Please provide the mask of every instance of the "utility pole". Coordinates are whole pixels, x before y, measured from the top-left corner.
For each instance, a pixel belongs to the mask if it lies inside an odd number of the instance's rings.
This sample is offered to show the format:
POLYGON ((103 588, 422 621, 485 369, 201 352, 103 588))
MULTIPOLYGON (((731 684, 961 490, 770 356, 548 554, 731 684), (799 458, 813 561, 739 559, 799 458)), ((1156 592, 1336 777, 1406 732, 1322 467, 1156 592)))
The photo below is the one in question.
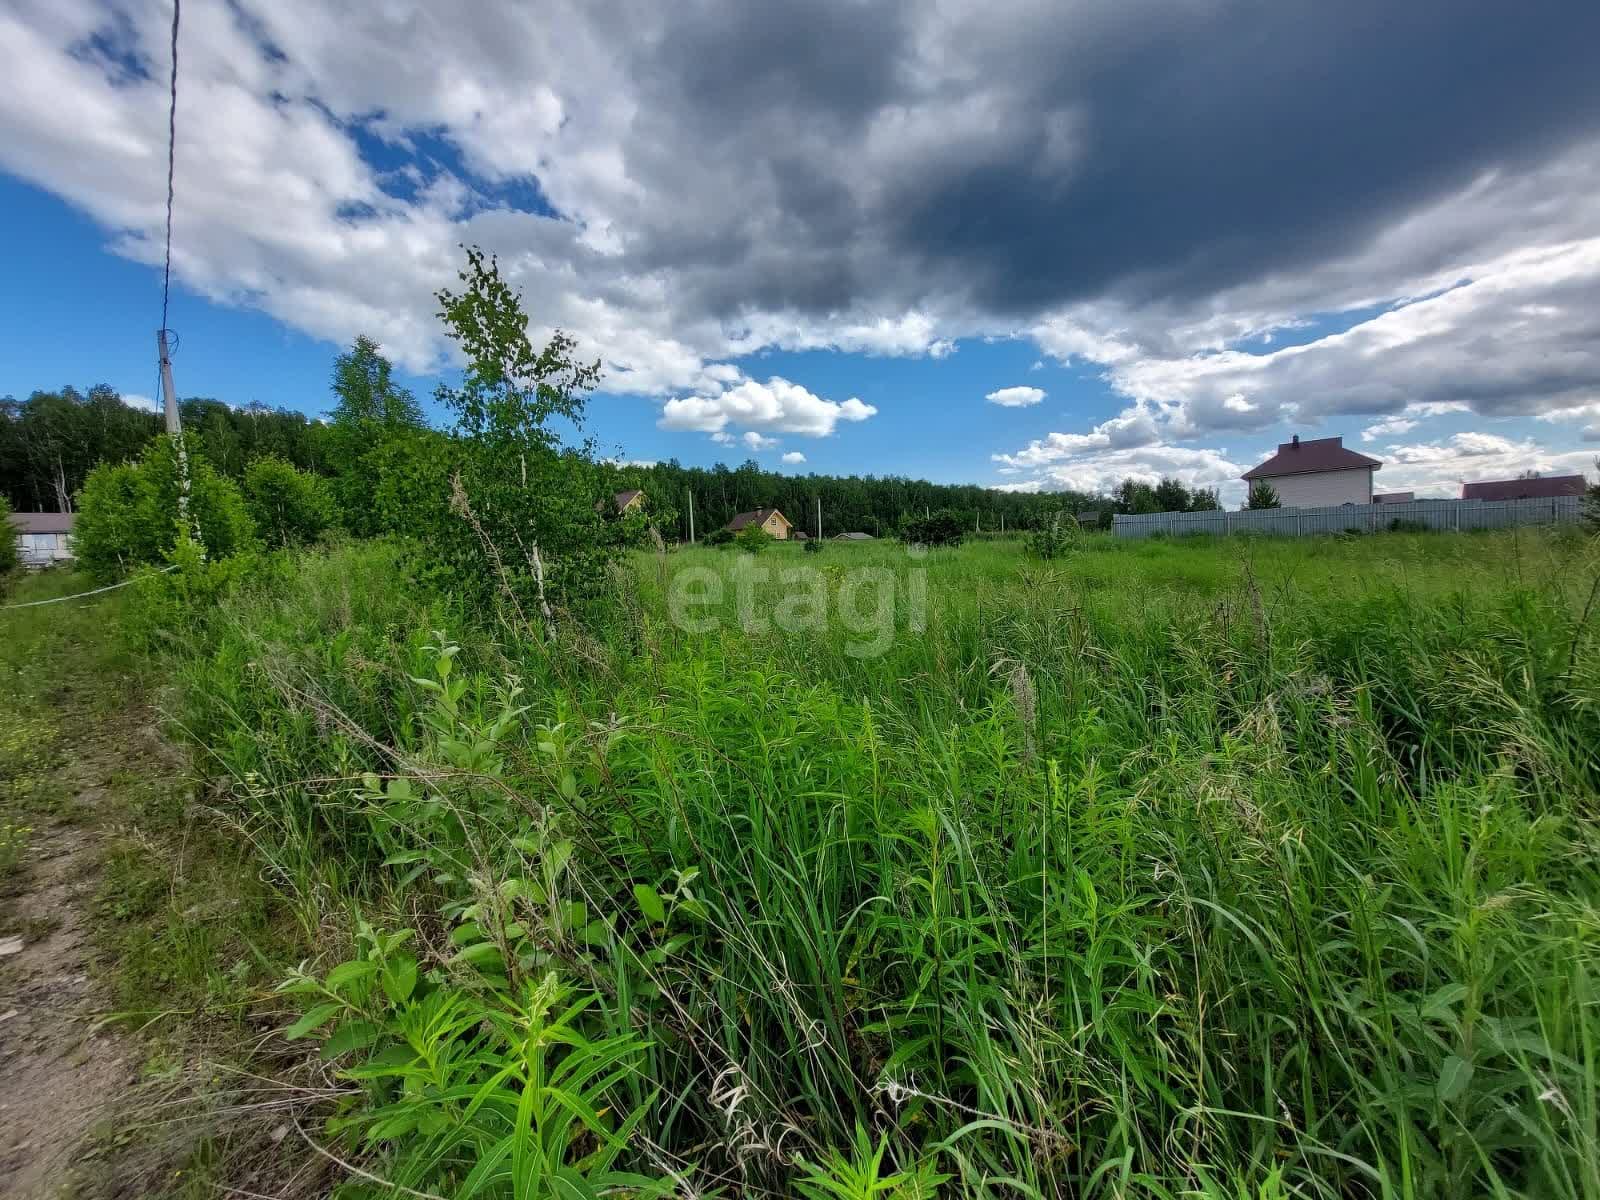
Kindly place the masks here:
POLYGON ((820 541, 822 538, 822 525, 820 493, 816 499, 816 538, 820 541))
POLYGON ((158 344, 158 358, 160 369, 160 377, 163 391, 166 432, 175 438, 181 434, 180 416, 174 389, 168 343, 168 331, 163 328, 157 332, 158 344))
POLYGON ((689 492, 689 504, 688 508, 689 522, 689 541, 692 546, 695 541, 694 514, 693 493, 691 488, 689 492))
POLYGON ((206 553, 198 523, 191 517, 190 500, 190 474, 185 442, 182 435, 180 414, 173 381, 167 328, 161 328, 157 334, 161 383, 162 387, 166 432, 173 441, 179 472, 178 517, 190 533, 203 558, 206 553))

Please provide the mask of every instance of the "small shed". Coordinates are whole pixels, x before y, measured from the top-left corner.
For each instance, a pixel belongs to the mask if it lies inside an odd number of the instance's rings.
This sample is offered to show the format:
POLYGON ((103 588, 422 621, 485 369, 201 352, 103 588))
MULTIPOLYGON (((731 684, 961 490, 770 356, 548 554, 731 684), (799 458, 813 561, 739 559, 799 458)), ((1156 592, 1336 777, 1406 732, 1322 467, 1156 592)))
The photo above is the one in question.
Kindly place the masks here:
POLYGON ((70 542, 76 514, 55 512, 35 513, 10 513, 9 520, 16 538, 20 560, 25 567, 40 567, 74 558, 70 542))

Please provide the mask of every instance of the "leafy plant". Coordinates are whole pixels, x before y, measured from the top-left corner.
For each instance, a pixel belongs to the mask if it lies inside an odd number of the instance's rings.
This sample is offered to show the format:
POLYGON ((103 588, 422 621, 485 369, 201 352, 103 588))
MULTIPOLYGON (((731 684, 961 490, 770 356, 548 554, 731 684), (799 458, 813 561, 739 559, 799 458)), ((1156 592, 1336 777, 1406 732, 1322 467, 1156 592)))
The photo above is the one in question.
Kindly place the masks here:
POLYGON ((777 541, 760 526, 755 524, 749 524, 740 529, 733 539, 735 545, 741 550, 751 554, 759 554, 777 541))
MULTIPOLYGON (((79 563, 100 580, 115 579, 135 566, 161 564, 183 533, 190 532, 179 518, 179 468, 173 439, 164 437, 152 441, 137 464, 99 465, 89 475, 78 503, 72 543, 79 563)), ((190 435, 185 435, 191 483, 188 505, 192 528, 198 530, 208 557, 221 560, 251 549, 256 543, 255 528, 238 487, 211 467, 190 435)))
MULTIPOLYGON (((594 996, 577 997, 550 973, 510 991, 483 988, 469 977, 456 979, 436 969, 427 972, 406 948, 411 930, 382 933, 361 922, 357 932, 358 955, 318 977, 300 969, 280 989, 308 1006, 283 1033, 289 1040, 316 1036, 324 1058, 346 1060, 340 1075, 360 1086, 360 1094, 327 1123, 329 1131, 369 1155, 387 1186, 455 1197, 505 1197, 524 1200, 668 1195, 670 1185, 627 1167, 643 1157, 633 1139, 653 1105, 654 1091, 636 1105, 621 1103, 638 1076, 645 1044, 632 1034, 585 1036, 580 1023, 594 996)), ((339 1190, 348 1195, 376 1194, 366 1181, 352 1181, 339 1190)))
POLYGON ((1076 552, 1079 547, 1080 531, 1077 520, 1073 515, 1057 509, 1046 516, 1039 527, 1028 535, 1028 549, 1031 554, 1047 561, 1066 557, 1076 552))
POLYGON ((11 512, 9 504, 4 497, 0 495, 0 594, 4 591, 6 576, 17 568, 19 559, 16 531, 9 519, 11 512))
POLYGON ((966 532, 956 514, 949 510, 940 510, 920 518, 914 518, 905 524, 902 531, 902 540, 910 544, 934 547, 960 545, 966 532))
POLYGON ((334 501, 328 484, 320 478, 299 470, 281 458, 266 456, 254 460, 245 470, 242 489, 246 505, 261 539, 268 548, 275 549, 316 541, 336 520, 334 501))

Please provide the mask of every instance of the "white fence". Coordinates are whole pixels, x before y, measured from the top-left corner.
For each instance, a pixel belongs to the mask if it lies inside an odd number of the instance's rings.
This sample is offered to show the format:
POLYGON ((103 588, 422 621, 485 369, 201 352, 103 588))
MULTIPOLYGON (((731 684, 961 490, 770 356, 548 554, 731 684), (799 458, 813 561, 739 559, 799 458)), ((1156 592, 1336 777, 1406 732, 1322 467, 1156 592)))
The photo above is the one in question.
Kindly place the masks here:
POLYGON ((1294 536, 1346 532, 1376 532, 1388 530, 1394 522, 1440 530, 1477 530, 1576 522, 1580 519, 1582 498, 1575 496, 1497 501, 1465 500, 1420 500, 1398 503, 1229 511, 1175 512, 1114 516, 1113 531, 1118 538, 1142 538, 1157 534, 1229 534, 1250 531, 1266 534, 1294 536))

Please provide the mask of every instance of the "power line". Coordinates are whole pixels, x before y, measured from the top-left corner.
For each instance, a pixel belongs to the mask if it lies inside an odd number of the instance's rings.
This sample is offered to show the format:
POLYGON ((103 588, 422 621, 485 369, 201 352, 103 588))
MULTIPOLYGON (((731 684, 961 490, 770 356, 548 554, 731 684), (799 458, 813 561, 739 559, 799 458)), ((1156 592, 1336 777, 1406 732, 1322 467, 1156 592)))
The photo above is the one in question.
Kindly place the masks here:
POLYGON ((165 330, 167 325, 170 285, 172 236, 174 201, 177 84, 178 74, 178 42, 180 11, 180 0, 173 0, 173 11, 170 42, 171 48, 170 98, 169 115, 169 145, 166 208, 165 251, 161 328, 165 330))

